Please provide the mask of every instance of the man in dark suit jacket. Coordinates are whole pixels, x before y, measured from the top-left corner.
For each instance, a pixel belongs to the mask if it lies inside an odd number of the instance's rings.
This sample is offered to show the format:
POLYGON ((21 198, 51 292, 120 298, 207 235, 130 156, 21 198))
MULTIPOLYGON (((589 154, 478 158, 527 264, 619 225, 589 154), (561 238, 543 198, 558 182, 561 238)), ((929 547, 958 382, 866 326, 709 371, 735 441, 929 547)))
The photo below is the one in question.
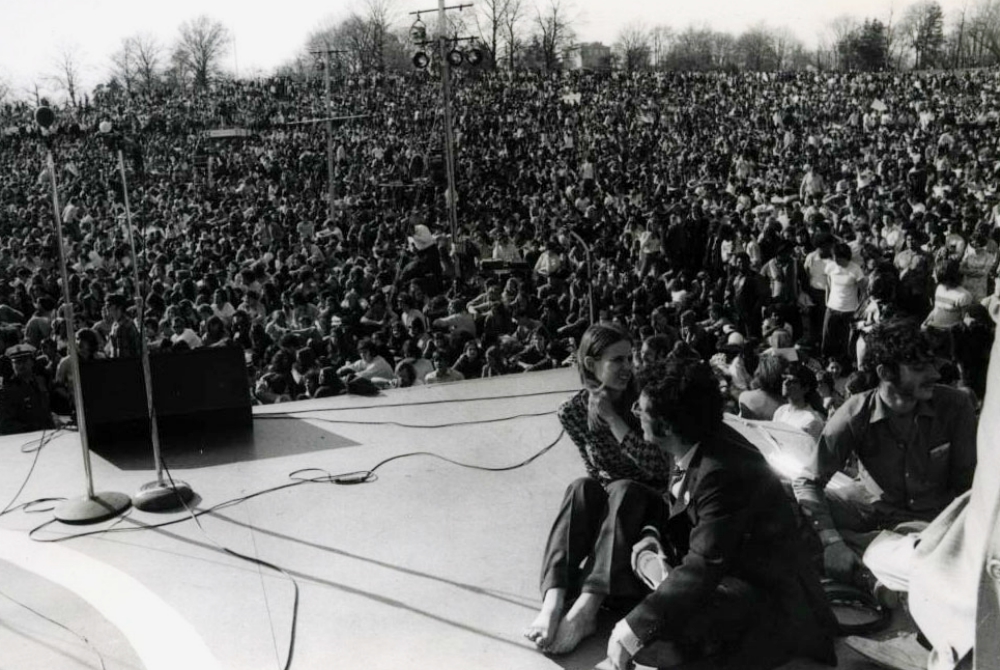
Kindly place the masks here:
POLYGON ((617 624, 607 645, 611 666, 623 670, 635 662, 661 667, 707 655, 718 656, 717 666, 745 669, 777 667, 793 657, 804 656, 833 665, 836 623, 815 572, 797 535, 793 503, 759 452, 736 432, 723 424, 719 386, 708 366, 701 361, 670 361, 647 368, 641 378, 643 391, 633 411, 640 417, 645 439, 672 454, 676 468, 668 499, 636 482, 624 488, 619 521, 622 537, 639 539, 633 551, 633 566, 643 564, 642 553, 653 551, 666 577, 617 624))

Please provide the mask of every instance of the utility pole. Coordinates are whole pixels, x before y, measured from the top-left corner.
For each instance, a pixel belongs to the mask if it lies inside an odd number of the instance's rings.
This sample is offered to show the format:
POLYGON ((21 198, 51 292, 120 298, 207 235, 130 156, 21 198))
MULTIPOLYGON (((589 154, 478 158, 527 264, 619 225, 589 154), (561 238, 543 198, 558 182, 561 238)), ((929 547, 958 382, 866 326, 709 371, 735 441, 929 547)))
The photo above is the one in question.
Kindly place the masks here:
MULTIPOLYGON (((449 10, 461 10, 473 4, 445 5, 445 0, 438 0, 438 53, 441 70, 441 86, 444 120, 444 148, 447 185, 446 202, 453 244, 458 244, 457 199, 455 172, 454 143, 450 77, 450 64, 448 58, 448 46, 453 40, 446 36, 447 30, 445 12, 449 10)), ((421 10, 409 13, 419 15, 432 10, 421 10)))
POLYGON ((318 57, 323 56, 323 60, 317 61, 321 64, 324 74, 324 80, 327 116, 326 123, 327 149, 328 195, 328 219, 333 220, 334 216, 335 187, 334 172, 333 123, 331 84, 332 55, 346 53, 346 50, 337 50, 326 48, 309 52, 318 57))

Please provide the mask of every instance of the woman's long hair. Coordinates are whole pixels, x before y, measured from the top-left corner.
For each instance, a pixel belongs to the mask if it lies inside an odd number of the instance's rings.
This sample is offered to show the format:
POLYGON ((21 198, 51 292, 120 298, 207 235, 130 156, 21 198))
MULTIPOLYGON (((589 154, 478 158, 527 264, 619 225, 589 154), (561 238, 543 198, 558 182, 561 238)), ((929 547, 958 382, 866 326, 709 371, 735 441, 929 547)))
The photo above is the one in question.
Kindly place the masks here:
MULTIPOLYGON (((619 342, 626 342, 633 345, 633 339, 627 330, 613 323, 599 323, 590 325, 581 338, 577 351, 576 362, 582 385, 589 391, 595 391, 601 384, 585 364, 585 358, 590 357, 597 359, 610 347, 619 342)), ((634 430, 638 430, 639 424, 631 411, 632 404, 638 399, 639 393, 634 373, 632 378, 627 388, 623 390, 618 399, 614 403, 616 411, 634 430)))

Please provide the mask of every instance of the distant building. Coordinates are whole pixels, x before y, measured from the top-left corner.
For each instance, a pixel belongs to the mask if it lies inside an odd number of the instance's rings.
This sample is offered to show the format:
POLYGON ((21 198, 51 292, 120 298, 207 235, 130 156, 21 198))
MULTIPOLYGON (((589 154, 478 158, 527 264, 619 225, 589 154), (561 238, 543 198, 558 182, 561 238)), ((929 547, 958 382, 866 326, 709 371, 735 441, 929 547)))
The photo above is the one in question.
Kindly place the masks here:
POLYGON ((580 44, 566 51, 564 55, 564 62, 567 69, 574 70, 610 70, 612 63, 612 49, 600 42, 580 44))

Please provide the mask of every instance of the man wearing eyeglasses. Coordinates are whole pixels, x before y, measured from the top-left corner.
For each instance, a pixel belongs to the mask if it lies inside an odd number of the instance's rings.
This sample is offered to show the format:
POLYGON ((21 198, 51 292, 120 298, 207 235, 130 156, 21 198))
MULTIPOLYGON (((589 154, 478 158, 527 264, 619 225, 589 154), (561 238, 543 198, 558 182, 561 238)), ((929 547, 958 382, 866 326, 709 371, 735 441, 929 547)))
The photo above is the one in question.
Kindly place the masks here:
POLYGON ((645 440, 670 454, 676 467, 669 494, 663 495, 638 483, 627 482, 618 520, 622 538, 635 538, 632 563, 635 576, 652 589, 615 627, 608 643, 608 662, 617 670, 624 670, 636 663, 661 667, 712 656, 723 667, 776 668, 794 657, 807 657, 832 665, 836 663, 833 642, 837 627, 817 575, 797 534, 793 505, 761 454, 722 419, 723 402, 712 370, 702 361, 672 360, 649 365, 640 375, 641 395, 633 410, 640 420, 645 440), (659 559, 660 566, 649 560, 650 553, 659 559))

